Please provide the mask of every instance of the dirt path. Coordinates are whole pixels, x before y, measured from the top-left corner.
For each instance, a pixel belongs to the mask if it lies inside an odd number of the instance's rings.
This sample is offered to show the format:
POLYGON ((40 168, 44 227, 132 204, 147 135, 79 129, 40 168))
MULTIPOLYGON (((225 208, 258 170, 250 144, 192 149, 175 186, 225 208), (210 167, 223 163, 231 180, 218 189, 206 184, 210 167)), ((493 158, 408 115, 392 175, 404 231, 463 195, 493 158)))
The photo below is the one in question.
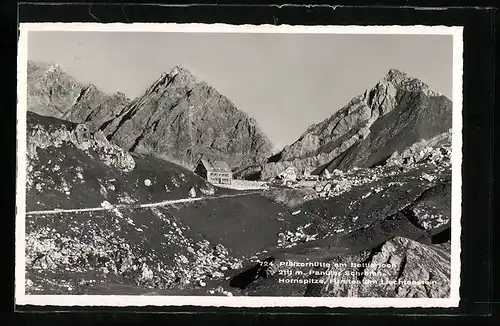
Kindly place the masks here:
POLYGON ((253 192, 247 192, 239 194, 224 195, 213 197, 201 197, 180 199, 174 200, 170 200, 152 203, 140 204, 124 204, 114 205, 107 207, 98 207, 75 209, 56 209, 52 210, 32 211, 26 212, 26 215, 35 215, 50 214, 67 213, 80 212, 97 211, 110 210, 124 208, 145 208, 162 206, 166 206, 181 203, 191 202, 198 201, 205 201, 224 198, 228 198, 242 196, 250 195, 260 193, 260 191, 255 191, 253 192))

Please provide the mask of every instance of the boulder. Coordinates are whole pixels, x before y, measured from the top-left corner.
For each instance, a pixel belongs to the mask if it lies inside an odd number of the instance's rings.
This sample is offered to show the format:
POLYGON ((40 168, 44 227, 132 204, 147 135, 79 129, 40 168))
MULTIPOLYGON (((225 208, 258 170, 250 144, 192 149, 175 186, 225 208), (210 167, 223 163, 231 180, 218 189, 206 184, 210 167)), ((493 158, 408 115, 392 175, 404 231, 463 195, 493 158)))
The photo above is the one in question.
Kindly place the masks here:
POLYGON ((329 180, 331 179, 331 175, 329 171, 326 169, 322 172, 321 177, 321 179, 324 180, 329 180))
POLYGON ((290 182, 288 181, 295 182, 297 179, 297 173, 295 168, 293 167, 289 167, 284 170, 286 171, 281 172, 278 176, 279 179, 283 180, 283 182, 290 182))
POLYGON ((211 196, 215 194, 215 190, 214 187, 208 184, 207 185, 205 188, 200 188, 200 192, 204 194, 204 195, 211 196))

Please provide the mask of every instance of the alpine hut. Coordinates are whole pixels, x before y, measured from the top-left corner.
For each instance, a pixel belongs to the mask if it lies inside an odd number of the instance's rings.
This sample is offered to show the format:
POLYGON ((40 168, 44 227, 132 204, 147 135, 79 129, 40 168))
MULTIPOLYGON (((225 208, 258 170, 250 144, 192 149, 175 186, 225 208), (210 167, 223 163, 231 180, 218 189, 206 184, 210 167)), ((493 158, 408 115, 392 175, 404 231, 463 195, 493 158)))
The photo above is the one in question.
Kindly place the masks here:
POLYGON ((194 172, 204 178, 209 182, 216 185, 230 185, 232 180, 232 172, 227 162, 223 161, 212 160, 204 159, 200 159, 196 165, 194 172))

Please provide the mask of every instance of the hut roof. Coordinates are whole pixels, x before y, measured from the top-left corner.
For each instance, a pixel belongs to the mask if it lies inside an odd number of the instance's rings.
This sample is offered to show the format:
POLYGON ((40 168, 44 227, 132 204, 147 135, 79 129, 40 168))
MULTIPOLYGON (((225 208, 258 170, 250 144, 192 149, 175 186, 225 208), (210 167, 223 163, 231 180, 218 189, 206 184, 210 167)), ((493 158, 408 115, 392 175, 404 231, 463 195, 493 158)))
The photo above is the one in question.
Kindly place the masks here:
POLYGON ((227 162, 223 161, 211 160, 205 159, 201 159, 200 161, 204 166, 208 172, 225 172, 230 173, 232 172, 227 162))

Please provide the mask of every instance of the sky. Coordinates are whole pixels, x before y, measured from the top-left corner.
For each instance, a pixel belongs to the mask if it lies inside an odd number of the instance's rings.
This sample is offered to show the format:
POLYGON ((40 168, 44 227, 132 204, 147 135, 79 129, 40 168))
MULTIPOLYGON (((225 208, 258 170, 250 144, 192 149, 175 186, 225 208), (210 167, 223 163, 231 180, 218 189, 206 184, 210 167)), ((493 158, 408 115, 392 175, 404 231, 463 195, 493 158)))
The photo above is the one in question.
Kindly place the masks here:
POLYGON ((58 64, 82 83, 92 83, 106 93, 122 92, 131 98, 139 96, 164 72, 168 72, 177 64, 183 65, 200 79, 204 80, 232 101, 236 107, 255 119, 277 149, 292 143, 311 125, 322 121, 344 106, 355 96, 374 86, 392 68, 398 69, 427 83, 433 89, 452 99, 452 58, 453 38, 448 35, 424 35, 300 34, 258 34, 224 33, 220 34, 196 33, 43 31, 30 31, 28 37, 28 60, 58 64))

